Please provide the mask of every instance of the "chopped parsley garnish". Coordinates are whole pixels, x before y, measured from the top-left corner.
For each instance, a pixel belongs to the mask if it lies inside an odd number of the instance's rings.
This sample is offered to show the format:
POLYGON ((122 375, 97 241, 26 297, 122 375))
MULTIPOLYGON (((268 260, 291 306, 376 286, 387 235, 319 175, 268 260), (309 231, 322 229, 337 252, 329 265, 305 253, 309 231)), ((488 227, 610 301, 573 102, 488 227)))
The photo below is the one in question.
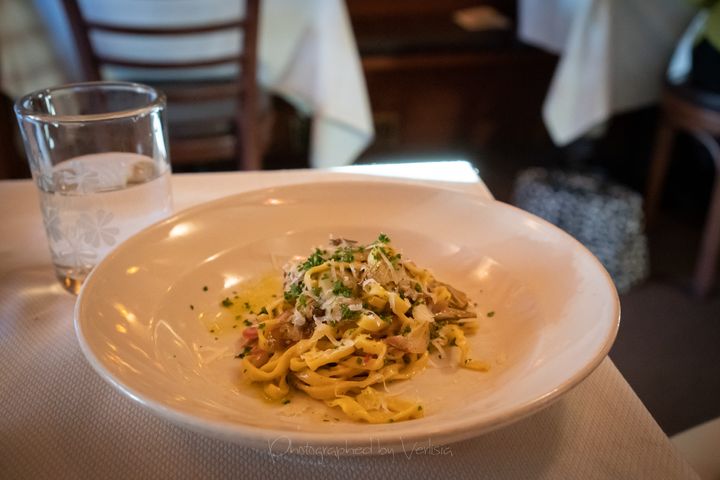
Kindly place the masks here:
POLYGON ((332 260, 337 261, 343 262, 350 263, 354 261, 354 252, 352 247, 339 247, 334 253, 331 258, 332 260))
POLYGON ((343 320, 348 319, 352 319, 356 318, 360 315, 360 311, 355 311, 351 310, 347 304, 342 304, 341 307, 341 317, 343 320))
POLYGON ((288 290, 284 292, 284 299, 290 303, 292 303, 299 297, 302 292, 304 288, 304 283, 301 281, 296 284, 292 284, 288 290))
POLYGON ((262 308, 259 313, 260 314, 268 314, 268 312, 266 308, 267 307, 262 307, 262 308))
POLYGON ((396 268, 401 258, 401 254, 398 253, 398 254, 389 257, 389 259, 394 268, 396 268))
POLYGON ((312 292, 314 296, 318 297, 321 295, 322 291, 322 290, 320 287, 316 286, 312 288, 312 292))
POLYGON ((321 265, 326 261, 323 257, 323 251, 318 248, 316 248, 313 254, 308 257, 308 259, 299 266, 299 271, 305 271, 317 266, 321 265))
POLYGON ((297 306, 301 307, 305 307, 307 303, 307 296, 304 294, 302 294, 298 296, 297 301, 297 306))
POLYGON ((407 326, 404 326, 401 333, 403 334, 401 335, 406 335, 411 332, 412 329, 411 328, 409 325, 405 325, 407 326))
POLYGON ((380 234, 378 237, 378 241, 386 244, 390 242, 390 238, 384 233, 380 233, 380 234))
POLYGON ((245 309, 250 310, 251 308, 251 307, 250 303, 246 301, 245 303, 244 301, 244 305, 243 305, 245 309))
POLYGON ((362 365, 363 361, 364 360, 360 357, 356 357, 356 362, 358 365, 362 365))
POLYGON ((240 359, 244 358, 247 354, 249 354, 251 350, 251 347, 247 346, 246 346, 242 352, 237 355, 236 354, 236 358, 240 358, 240 359))
POLYGON ((243 323, 244 323, 245 326, 251 326, 252 324, 251 320, 245 319, 243 323))
POLYGON ((495 314, 495 312, 493 311, 491 311, 487 313, 487 317, 493 317, 495 314))
POLYGON ((347 287, 339 280, 337 280, 334 285, 333 288, 332 292, 333 294, 342 296, 347 297, 351 297, 352 295, 352 290, 348 287, 347 287))
POLYGON ((414 287, 414 288, 417 292, 421 292, 422 290, 422 288, 420 284, 418 283, 416 283, 414 287))
POLYGON ((227 296, 221 303, 223 307, 229 308, 230 307, 234 304, 233 303, 227 296))
POLYGON ((265 325, 264 321, 263 323, 258 324, 258 328, 262 330, 263 329, 264 329, 266 325, 265 325))

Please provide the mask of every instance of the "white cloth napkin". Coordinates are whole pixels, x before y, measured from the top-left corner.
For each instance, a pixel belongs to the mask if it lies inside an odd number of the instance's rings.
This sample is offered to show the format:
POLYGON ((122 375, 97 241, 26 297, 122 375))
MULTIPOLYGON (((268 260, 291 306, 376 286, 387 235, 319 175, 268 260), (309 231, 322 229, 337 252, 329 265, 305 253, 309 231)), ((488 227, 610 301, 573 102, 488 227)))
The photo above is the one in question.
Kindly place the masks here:
POLYGON ((565 50, 572 22, 577 12, 585 8, 591 0, 519 0, 518 9, 518 25, 517 34, 522 41, 554 53, 559 54, 565 50))
POLYGON ((687 2, 676 0, 584 0, 573 2, 558 0, 522 0, 519 9, 521 31, 519 36, 533 43, 562 53, 544 104, 543 115, 548 130, 556 145, 566 145, 616 114, 651 104, 659 98, 669 61, 677 43, 696 10, 687 2), (532 15, 539 7, 540 3, 544 9, 543 15, 536 17, 532 15))
POLYGON ((347 11, 342 1, 308 0, 301 2, 282 0, 264 0, 259 57, 265 60, 267 84, 301 109, 313 112, 311 164, 315 167, 330 167, 350 164, 373 139, 374 130, 364 75, 347 11))

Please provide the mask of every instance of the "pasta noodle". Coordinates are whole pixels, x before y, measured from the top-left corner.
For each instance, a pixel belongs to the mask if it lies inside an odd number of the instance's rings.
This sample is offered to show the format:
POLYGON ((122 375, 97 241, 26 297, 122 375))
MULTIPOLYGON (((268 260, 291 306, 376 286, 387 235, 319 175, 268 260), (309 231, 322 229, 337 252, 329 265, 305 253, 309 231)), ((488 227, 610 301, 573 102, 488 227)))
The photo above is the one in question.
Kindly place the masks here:
POLYGON ((286 403, 294 391, 300 391, 333 407, 341 409, 350 419, 372 423, 389 423, 423 417, 423 406, 417 402, 389 395, 377 390, 391 382, 409 379, 426 367, 432 351, 441 356, 456 348, 459 367, 483 371, 488 369, 487 363, 472 359, 465 335, 474 331, 475 312, 466 295, 449 285, 439 281, 428 271, 403 258, 383 233, 376 240, 365 246, 351 240, 331 238, 328 247, 317 248, 309 256, 292 260, 283 267, 283 297, 268 304, 245 325, 239 345, 245 380, 260 386, 268 399, 286 403))

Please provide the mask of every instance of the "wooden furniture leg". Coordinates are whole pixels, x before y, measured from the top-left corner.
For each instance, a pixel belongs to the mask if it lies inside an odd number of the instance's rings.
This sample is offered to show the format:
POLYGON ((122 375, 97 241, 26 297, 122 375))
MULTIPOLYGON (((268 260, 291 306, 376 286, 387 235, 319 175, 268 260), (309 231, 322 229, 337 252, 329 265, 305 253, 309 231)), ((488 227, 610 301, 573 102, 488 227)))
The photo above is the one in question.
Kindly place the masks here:
POLYGON ((699 296, 705 296, 711 289, 716 272, 718 253, 720 246, 720 145, 716 139, 706 132, 693 132, 693 136, 699 140, 708 150, 714 162, 715 170, 714 187, 702 237, 699 255, 697 260, 693 282, 693 290, 699 296))
POLYGON ((648 182, 646 189, 645 202, 645 210, 646 224, 648 227, 652 224, 657 209, 669 164, 675 137, 677 131, 663 118, 656 137, 653 157, 651 163, 648 182))

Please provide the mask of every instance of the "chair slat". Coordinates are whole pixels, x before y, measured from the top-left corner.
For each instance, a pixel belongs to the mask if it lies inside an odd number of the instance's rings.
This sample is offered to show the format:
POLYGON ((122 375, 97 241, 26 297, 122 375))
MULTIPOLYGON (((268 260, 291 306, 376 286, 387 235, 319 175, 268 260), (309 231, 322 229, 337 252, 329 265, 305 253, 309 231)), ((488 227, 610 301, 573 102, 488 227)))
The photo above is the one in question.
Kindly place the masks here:
POLYGON ((86 27, 91 30, 134 35, 176 35, 199 34, 234 29, 243 29, 247 26, 244 18, 230 21, 203 25, 176 27, 150 26, 128 26, 109 24, 98 22, 86 22, 86 27))
POLYGON ((160 62, 136 60, 112 57, 101 55, 96 55, 95 58, 99 64, 129 67, 155 69, 169 69, 196 68, 226 64, 235 63, 239 63, 243 61, 243 55, 237 55, 221 57, 212 59, 177 62, 160 62))
POLYGON ((152 85, 161 90, 165 93, 168 102, 177 102, 181 103, 198 102, 213 100, 234 99, 242 93, 242 85, 236 82, 231 83, 222 83, 206 85, 196 85, 182 86, 167 84, 154 84, 152 85))

